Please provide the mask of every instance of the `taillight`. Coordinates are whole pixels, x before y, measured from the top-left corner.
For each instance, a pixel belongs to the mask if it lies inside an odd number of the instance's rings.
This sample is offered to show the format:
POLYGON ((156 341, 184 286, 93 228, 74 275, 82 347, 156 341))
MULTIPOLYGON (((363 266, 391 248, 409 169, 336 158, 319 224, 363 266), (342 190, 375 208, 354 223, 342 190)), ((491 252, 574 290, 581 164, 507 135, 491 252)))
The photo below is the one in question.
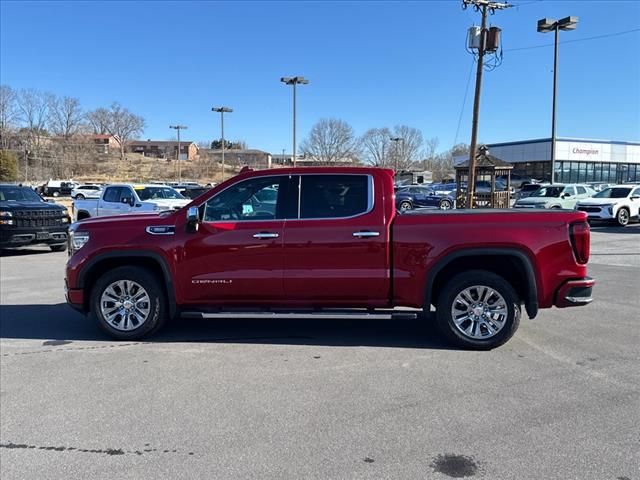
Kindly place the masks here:
POLYGON ((588 262, 590 254, 590 228, 588 222, 581 222, 581 223, 570 224, 570 238, 575 257, 578 263, 585 264, 588 262))

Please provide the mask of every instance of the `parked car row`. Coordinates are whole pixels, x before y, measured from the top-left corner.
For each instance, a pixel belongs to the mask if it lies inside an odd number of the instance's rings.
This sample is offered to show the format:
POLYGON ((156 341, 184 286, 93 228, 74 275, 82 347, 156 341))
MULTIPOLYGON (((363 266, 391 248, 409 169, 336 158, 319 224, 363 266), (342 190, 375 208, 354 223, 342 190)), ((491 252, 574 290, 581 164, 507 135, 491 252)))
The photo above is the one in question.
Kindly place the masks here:
MULTIPOLYGON (((589 220, 614 220, 621 226, 625 226, 633 219, 640 219, 640 185, 607 185, 602 191, 596 191, 591 184, 535 184, 531 183, 523 185, 519 192, 515 196, 516 200, 513 206, 518 209, 575 209, 587 212, 589 220)), ((455 194, 457 185, 453 183, 441 184, 417 185, 398 188, 396 192, 396 208, 402 212, 415 209, 426 208, 438 208, 444 210, 455 208, 455 194)), ((481 182, 477 184, 476 192, 485 192, 491 188, 490 182, 481 182)), ((467 186, 462 184, 463 189, 467 186)), ((501 185, 496 182, 496 186, 501 185)))

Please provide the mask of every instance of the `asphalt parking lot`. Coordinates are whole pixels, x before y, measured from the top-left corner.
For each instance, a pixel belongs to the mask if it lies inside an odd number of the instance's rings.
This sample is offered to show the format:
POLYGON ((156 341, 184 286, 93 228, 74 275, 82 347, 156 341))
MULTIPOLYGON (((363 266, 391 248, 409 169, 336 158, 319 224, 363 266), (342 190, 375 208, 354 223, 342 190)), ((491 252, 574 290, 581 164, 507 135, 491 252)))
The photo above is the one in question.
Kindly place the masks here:
POLYGON ((67 254, 38 249, 4 252, 0 262, 0 478, 4 479, 194 479, 198 478, 437 479, 449 478, 619 480, 640 478, 640 327, 640 223, 625 228, 594 226, 590 274, 597 279, 594 303, 584 308, 542 311, 535 321, 524 320, 514 339, 491 353, 450 349, 427 322, 301 321, 175 321, 149 342, 114 342, 104 337, 98 329, 64 304, 63 269, 67 254))

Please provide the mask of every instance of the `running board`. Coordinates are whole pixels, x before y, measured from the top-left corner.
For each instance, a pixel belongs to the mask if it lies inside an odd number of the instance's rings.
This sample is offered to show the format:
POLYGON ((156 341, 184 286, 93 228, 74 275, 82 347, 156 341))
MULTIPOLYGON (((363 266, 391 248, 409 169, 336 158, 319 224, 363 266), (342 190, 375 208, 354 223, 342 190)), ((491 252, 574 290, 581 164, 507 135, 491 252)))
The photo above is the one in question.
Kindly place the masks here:
POLYGON ((353 312, 338 311, 334 312, 321 311, 299 312, 251 311, 243 312, 239 311, 217 312, 200 312, 186 311, 181 313, 181 318, 192 319, 281 319, 348 319, 365 320, 369 319, 380 320, 414 320, 418 318, 418 313, 410 311, 404 312, 404 311, 381 313, 353 312))

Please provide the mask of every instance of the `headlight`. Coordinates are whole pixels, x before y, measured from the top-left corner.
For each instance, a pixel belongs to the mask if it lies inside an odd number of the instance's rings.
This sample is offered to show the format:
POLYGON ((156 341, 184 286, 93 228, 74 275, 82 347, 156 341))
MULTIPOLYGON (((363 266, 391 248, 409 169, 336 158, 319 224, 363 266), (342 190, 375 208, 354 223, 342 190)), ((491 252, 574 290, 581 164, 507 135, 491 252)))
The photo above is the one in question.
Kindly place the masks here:
POLYGON ((9 211, 0 211, 0 225, 12 225, 14 224, 14 220, 12 219, 13 215, 13 213, 9 211))
POLYGON ((78 231, 75 232, 71 231, 70 234, 71 244, 71 248, 74 252, 78 250, 88 242, 90 237, 88 232, 84 232, 78 231))
POLYGON ((66 224, 70 223, 70 219, 69 216, 65 216, 63 217, 62 218, 62 224, 66 224))

